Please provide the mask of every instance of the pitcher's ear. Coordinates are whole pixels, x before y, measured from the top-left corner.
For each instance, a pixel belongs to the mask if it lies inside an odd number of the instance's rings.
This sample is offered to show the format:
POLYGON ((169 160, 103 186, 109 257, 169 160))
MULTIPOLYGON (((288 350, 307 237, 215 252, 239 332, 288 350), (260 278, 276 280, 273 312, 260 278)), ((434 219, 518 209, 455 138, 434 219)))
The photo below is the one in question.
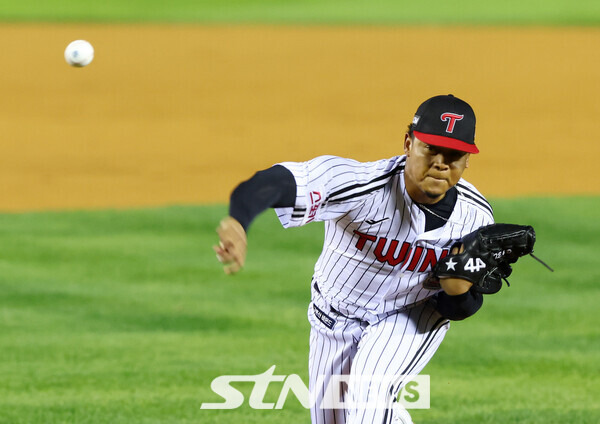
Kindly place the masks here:
POLYGON ((410 137, 408 133, 405 134, 404 147, 404 151, 408 158, 409 154, 410 156, 410 151, 412 147, 413 143, 413 141, 411 137, 410 137))

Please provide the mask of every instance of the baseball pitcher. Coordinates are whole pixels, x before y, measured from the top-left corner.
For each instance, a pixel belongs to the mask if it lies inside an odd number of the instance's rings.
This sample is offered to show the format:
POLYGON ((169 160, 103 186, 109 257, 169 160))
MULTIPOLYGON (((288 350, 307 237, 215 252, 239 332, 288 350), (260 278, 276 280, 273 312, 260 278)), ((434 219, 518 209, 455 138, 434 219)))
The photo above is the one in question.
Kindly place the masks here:
POLYGON ((400 389, 426 365, 438 348, 450 326, 450 320, 462 320, 476 313, 482 305, 483 295, 498 291, 511 270, 510 265, 521 256, 532 252, 535 235, 531 227, 494 223, 492 207, 475 187, 461 178, 472 154, 476 154, 474 110, 464 101, 450 94, 431 97, 420 105, 405 136, 403 155, 366 163, 334 156, 321 156, 305 162, 283 162, 256 174, 236 187, 231 196, 229 214, 218 226, 220 242, 215 250, 227 273, 235 273, 244 266, 247 244, 246 231, 254 218, 268 208, 274 208, 283 227, 301 226, 316 221, 325 221, 325 245, 315 266, 311 284, 312 298, 307 316, 311 326, 309 361, 310 391, 316 401, 310 412, 313 424, 411 423, 410 415, 396 401, 400 389), (330 390, 338 376, 348 376, 341 390, 330 390), (335 407, 340 400, 345 407, 335 407))

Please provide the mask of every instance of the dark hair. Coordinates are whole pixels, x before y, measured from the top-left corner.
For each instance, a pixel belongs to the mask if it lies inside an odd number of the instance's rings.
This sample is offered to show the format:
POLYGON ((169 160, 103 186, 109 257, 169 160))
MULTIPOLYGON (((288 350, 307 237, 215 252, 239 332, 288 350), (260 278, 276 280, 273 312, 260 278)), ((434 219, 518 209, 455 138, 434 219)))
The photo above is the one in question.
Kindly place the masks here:
POLYGON ((408 124, 407 133, 412 140, 414 137, 414 124, 412 123, 408 124))

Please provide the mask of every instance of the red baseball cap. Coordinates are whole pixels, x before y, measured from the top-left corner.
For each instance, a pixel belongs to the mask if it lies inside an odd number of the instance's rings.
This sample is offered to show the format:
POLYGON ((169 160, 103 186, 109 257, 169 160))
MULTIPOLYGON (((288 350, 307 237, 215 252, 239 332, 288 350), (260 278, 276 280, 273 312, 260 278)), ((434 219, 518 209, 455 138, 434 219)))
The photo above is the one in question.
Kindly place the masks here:
POLYGON ((413 132, 418 139, 428 144, 478 154, 479 150, 474 143, 476 118, 473 110, 469 104, 462 100, 450 94, 432 97, 420 105, 413 119, 413 132))

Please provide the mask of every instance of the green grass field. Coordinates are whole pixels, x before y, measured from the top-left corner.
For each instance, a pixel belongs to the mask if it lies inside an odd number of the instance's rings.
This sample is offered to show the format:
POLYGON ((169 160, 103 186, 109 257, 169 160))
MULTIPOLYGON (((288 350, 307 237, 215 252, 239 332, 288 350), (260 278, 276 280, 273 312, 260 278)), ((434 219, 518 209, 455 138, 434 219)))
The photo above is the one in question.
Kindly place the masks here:
MULTIPOLYGON (((292 396, 281 411, 253 410, 247 405, 232 411, 200 411, 201 402, 220 402, 209 386, 214 377, 225 374, 259 374, 276 364, 276 374, 298 374, 307 382, 309 280, 322 243, 322 225, 312 224, 303 229, 282 230, 271 212, 262 216, 250 230, 250 249, 246 270, 232 278, 223 275, 210 247, 216 240, 215 227, 227 209, 223 206, 187 206, 141 210, 0 214, 0 424, 109 423, 186 423, 309 423, 309 414, 292 396)), ((431 409, 412 412, 416 424, 596 424, 600 422, 600 331, 595 322, 600 296, 600 273, 595 265, 600 247, 600 197, 495 200, 496 221, 534 224, 538 234, 537 253, 557 270, 551 274, 531 258, 521 259, 511 279, 513 286, 487 298, 483 308, 475 317, 454 324, 443 345, 423 373, 431 375, 431 409)), ((144 22, 330 24, 600 25, 600 2, 596 0, 447 1, 351 0, 119 0, 0 0, 0 22, 144 22)), ((281 385, 273 383, 266 401, 275 402, 281 385)), ((252 387, 247 383, 236 386, 248 395, 252 387)))
POLYGON ((596 25, 600 23, 600 3, 596 0, 514 0, 496 1, 464 0, 457 2, 441 0, 412 1, 402 0, 228 0, 105 0, 101 2, 93 0, 0 0, 0 21, 45 21, 134 22, 157 21, 180 22, 287 23, 317 24, 322 23, 346 24, 353 23, 378 24, 474 24, 478 25, 505 24, 596 25))
MULTIPOLYGON (((250 231, 250 249, 246 270, 234 277, 223 276, 210 246, 216 241, 214 229, 226 207, 187 207, 144 210, 0 214, 0 423, 308 423, 308 413, 291 395, 282 411, 260 411, 245 407, 228 411, 200 411, 200 403, 222 401, 209 389, 212 379, 222 374, 259 374, 276 364, 276 374, 299 374, 307 383, 308 324, 306 319, 311 271, 322 244, 322 224, 312 224, 302 229, 282 230, 271 211, 260 217, 250 231)), ((594 424, 600 422, 600 403, 598 399, 600 334, 594 318, 600 294, 597 264, 600 198, 539 199, 495 200, 497 221, 533 224, 538 232, 537 253, 557 270, 551 274, 531 258, 523 258, 515 268, 511 287, 486 298, 483 309, 471 319, 455 324, 425 373, 431 375, 432 409, 412 412, 416 424, 549 423, 594 424)), ((281 385, 275 382, 266 399, 275 402, 281 385)), ((249 382, 236 386, 249 395, 249 382)))

